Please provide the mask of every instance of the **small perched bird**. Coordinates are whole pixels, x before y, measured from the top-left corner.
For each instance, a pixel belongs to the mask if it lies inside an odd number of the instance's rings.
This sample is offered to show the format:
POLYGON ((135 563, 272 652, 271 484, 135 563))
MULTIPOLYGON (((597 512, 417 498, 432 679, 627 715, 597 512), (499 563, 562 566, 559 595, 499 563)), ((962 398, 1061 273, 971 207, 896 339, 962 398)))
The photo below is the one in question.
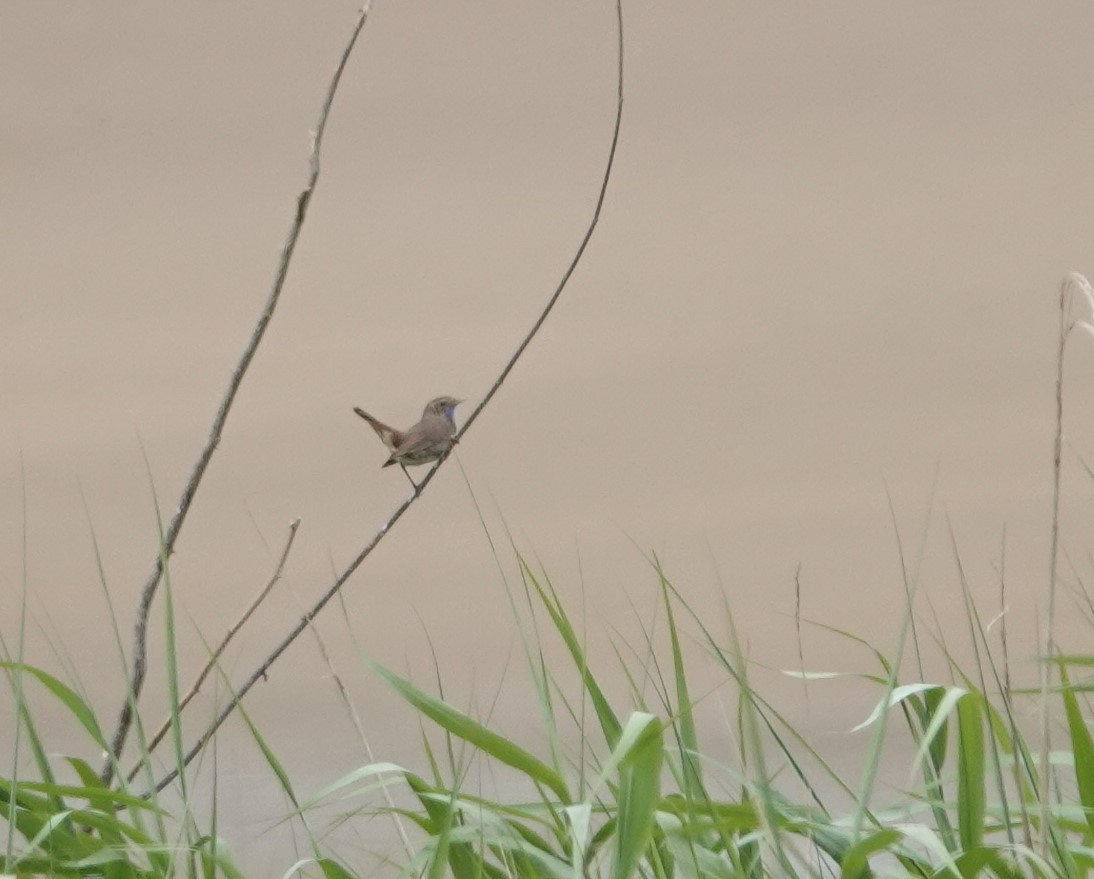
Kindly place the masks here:
POLYGON ((399 464, 414 487, 418 487, 406 469, 407 466, 421 465, 438 460, 455 442, 456 426, 454 420, 455 408, 462 400, 448 396, 442 396, 432 400, 425 406, 421 420, 405 431, 395 429, 373 417, 360 408, 354 407, 356 413, 368 422, 391 453, 383 467, 399 464))

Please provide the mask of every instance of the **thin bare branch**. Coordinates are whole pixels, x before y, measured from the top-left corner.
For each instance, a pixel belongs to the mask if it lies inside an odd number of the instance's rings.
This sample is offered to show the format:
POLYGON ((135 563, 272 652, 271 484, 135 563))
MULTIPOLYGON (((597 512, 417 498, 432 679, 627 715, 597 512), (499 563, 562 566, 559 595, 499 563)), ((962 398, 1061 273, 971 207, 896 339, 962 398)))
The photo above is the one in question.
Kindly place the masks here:
POLYGON ((250 338, 233 372, 205 443, 181 496, 178 506, 165 531, 163 544, 141 592, 135 625, 131 677, 127 684, 127 693, 111 743, 113 758, 108 758, 101 773, 104 783, 110 783, 116 761, 120 758, 143 686, 147 668, 147 629, 151 606, 163 573, 163 563, 173 552, 178 536, 209 463, 220 441, 227 418, 242 381, 268 326, 281 295, 291 262, 319 176, 321 147, 329 114, 342 74, 367 18, 372 0, 365 0, 327 91, 314 133, 310 153, 308 182, 297 198, 295 214, 279 260, 272 288, 250 338))
MULTIPOLYGON (((594 212, 589 225, 571 262, 562 277, 556 289, 537 320, 520 344, 488 392, 466 421, 457 437, 462 437, 500 388, 553 309, 581 259, 598 223, 604 203, 615 157, 621 128, 624 94, 623 62, 624 58, 622 0, 617 0, 616 6, 617 20, 617 55, 618 59, 617 80, 617 99, 615 123, 606 167, 594 212)), ((444 462, 442 457, 437 466, 444 462)))
MULTIPOLYGON (((288 632, 267 657, 240 686, 184 758, 183 765, 187 765, 201 752, 212 737, 254 685, 265 679, 270 668, 338 592, 414 502, 419 498, 450 453, 450 448, 430 470, 407 499, 400 504, 379 530, 340 574, 328 589, 288 632)), ((593 214, 579 245, 555 290, 535 322, 505 366, 488 392, 457 434, 457 440, 466 433, 479 414, 500 388, 556 304, 582 257, 598 223, 605 200, 620 136, 624 95, 624 51, 622 0, 617 0, 617 102, 613 131, 606 164, 593 214)), ((156 784, 156 790, 162 790, 177 777, 179 769, 175 768, 156 784)))
MULTIPOLYGON (((236 622, 231 625, 221 642, 211 653, 209 659, 183 698, 179 700, 178 710, 180 714, 198 693, 205 680, 216 665, 230 642, 280 580, 301 521, 298 517, 290 525, 288 536, 273 573, 267 583, 236 622)), ((154 750, 170 729, 172 721, 169 716, 147 743, 147 752, 154 750)), ((127 778, 131 783, 143 766, 143 761, 138 761, 127 774, 127 778)))

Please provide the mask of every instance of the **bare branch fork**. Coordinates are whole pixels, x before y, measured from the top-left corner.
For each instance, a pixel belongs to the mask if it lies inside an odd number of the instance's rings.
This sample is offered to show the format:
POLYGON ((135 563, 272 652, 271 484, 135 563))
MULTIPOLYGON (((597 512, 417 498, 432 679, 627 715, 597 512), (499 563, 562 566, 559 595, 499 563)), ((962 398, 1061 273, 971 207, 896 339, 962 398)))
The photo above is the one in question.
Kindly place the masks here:
MULTIPOLYGON (((338 592, 407 510, 420 496, 450 453, 450 448, 417 485, 412 495, 400 504, 379 530, 340 574, 329 588, 288 632, 267 657, 241 685, 184 757, 182 767, 176 767, 156 784, 156 790, 162 790, 178 776, 179 771, 197 756, 254 685, 265 678, 270 668, 338 592)), ((617 32, 617 100, 613 132, 605 168, 592 217, 576 251, 550 299, 483 399, 468 418, 456 438, 461 438, 500 388, 556 304, 582 257, 598 223, 604 203, 617 149, 621 127, 624 93, 624 50, 622 0, 616 0, 617 32)))
POLYGON ((242 381, 262 339, 280 298, 290 265, 319 176, 321 147, 328 117, 342 74, 367 18, 373 0, 365 0, 326 93, 311 144, 308 181, 298 197, 294 217, 279 260, 272 288, 250 338, 234 370, 206 441, 183 491, 177 508, 164 533, 163 544, 141 592, 135 625, 131 675, 124 703, 111 742, 112 756, 108 756, 101 773, 104 784, 110 782, 133 720, 135 706, 141 694, 147 670, 147 627, 152 603, 163 572, 163 563, 173 552, 177 538, 208 465, 219 443, 229 413, 242 381))

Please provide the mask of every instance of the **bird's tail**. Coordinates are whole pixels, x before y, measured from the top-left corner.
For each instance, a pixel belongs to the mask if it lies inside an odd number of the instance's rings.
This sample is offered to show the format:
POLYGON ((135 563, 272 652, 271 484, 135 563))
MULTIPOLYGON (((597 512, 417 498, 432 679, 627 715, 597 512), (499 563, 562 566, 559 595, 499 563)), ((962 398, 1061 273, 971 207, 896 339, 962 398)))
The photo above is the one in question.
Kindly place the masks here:
POLYGON ((358 407, 354 407, 354 412, 362 418, 367 421, 387 448, 394 450, 399 443, 401 438, 401 432, 389 426, 370 415, 358 407))

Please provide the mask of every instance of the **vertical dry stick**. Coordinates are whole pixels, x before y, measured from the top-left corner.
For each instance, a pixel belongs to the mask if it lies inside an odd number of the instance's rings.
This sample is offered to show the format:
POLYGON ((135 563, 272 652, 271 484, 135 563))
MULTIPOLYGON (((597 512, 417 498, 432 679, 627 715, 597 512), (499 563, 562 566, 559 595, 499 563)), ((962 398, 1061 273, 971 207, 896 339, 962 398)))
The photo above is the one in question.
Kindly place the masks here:
POLYGON ((1048 585, 1048 604, 1044 638, 1044 654, 1041 664, 1041 730, 1042 748, 1039 770, 1040 832, 1040 852, 1043 858, 1048 855, 1049 833, 1050 756, 1051 747, 1048 697, 1056 661, 1055 627, 1059 531, 1059 519, 1062 443, 1064 357, 1067 339, 1076 327, 1094 336, 1094 288, 1082 274, 1071 272, 1061 282, 1059 302, 1060 313, 1057 380, 1056 385, 1056 428, 1053 463, 1053 499, 1050 550, 1050 575, 1048 585), (1088 318, 1071 318, 1071 308, 1074 300, 1079 298, 1080 293, 1088 318))
MULTIPOLYGON (((313 620, 310 628, 321 656, 330 673, 332 679, 344 708, 349 716, 370 764, 376 764, 376 760, 358 711, 350 696, 342 678, 335 668, 329 652, 322 636, 313 620)), ((387 806, 386 815, 390 817, 409 861, 414 859, 414 850, 390 790, 392 783, 387 780, 387 773, 377 774, 377 782, 387 806)))
MULTIPOLYGON (((1006 599, 1005 556, 1007 536, 1005 523, 1002 532, 999 574, 1000 626, 1000 640, 1003 671, 1002 691, 1011 738, 1016 742, 1020 739, 1013 707, 1013 697, 1014 693, 1011 675, 1011 663, 1007 635, 1007 627, 1009 612, 1006 599)), ((1014 788, 1017 795, 1017 806, 1024 842, 1027 848, 1033 850, 1033 840, 1026 798, 1022 796, 1023 786, 1023 768, 1016 752, 1012 765, 1014 788)))
POLYGON ((123 749, 146 675, 147 627, 152 602, 163 573, 163 560, 170 556, 197 489, 220 439, 234 399, 277 305, 319 175, 321 145, 328 117, 343 71, 368 15, 372 0, 365 0, 326 94, 311 144, 308 182, 298 197, 295 214, 281 254, 271 291, 250 338, 234 370, 204 446, 183 491, 177 508, 166 529, 163 544, 141 593, 134 630, 132 672, 124 702, 111 743, 111 750, 100 774, 107 785, 112 778, 115 764, 123 749))
POLYGON ((1057 579, 1062 442, 1063 394, 1064 357, 1067 339, 1072 326, 1068 324, 1069 291, 1075 275, 1070 273, 1061 283, 1059 302, 1058 364, 1056 386, 1056 427, 1053 458, 1053 487, 1050 544, 1050 574, 1048 584, 1048 604, 1044 641, 1045 651, 1040 670, 1041 698, 1041 756, 1039 774, 1040 838, 1040 852, 1043 858, 1048 855, 1048 799, 1051 786, 1049 782, 1050 763, 1049 756, 1051 748, 1048 695, 1051 682, 1051 667, 1055 650, 1054 639, 1054 627, 1057 579))
MULTIPOLYGON (((260 665, 243 683, 185 756, 183 766, 189 765, 253 686, 266 677, 268 670, 342 587, 424 490, 452 450, 449 449, 418 484, 413 494, 401 504, 328 589, 282 639, 260 665)), ((496 393, 552 310, 577 266, 596 228, 605 200, 620 135, 624 93, 624 54, 622 0, 616 0, 617 30, 617 99, 613 133, 605 169, 592 218, 572 260, 542 312, 514 353, 487 394, 473 412, 457 435, 457 440, 463 436, 478 415, 496 393)), ((160 791, 176 778, 180 770, 177 766, 155 785, 160 791)))
POLYGON ((804 656, 801 627, 801 588, 800 575, 803 563, 799 560, 794 576, 795 594, 795 605, 794 618, 799 659, 799 669, 801 673, 803 695, 808 705, 809 701, 808 681, 804 665, 804 656))

